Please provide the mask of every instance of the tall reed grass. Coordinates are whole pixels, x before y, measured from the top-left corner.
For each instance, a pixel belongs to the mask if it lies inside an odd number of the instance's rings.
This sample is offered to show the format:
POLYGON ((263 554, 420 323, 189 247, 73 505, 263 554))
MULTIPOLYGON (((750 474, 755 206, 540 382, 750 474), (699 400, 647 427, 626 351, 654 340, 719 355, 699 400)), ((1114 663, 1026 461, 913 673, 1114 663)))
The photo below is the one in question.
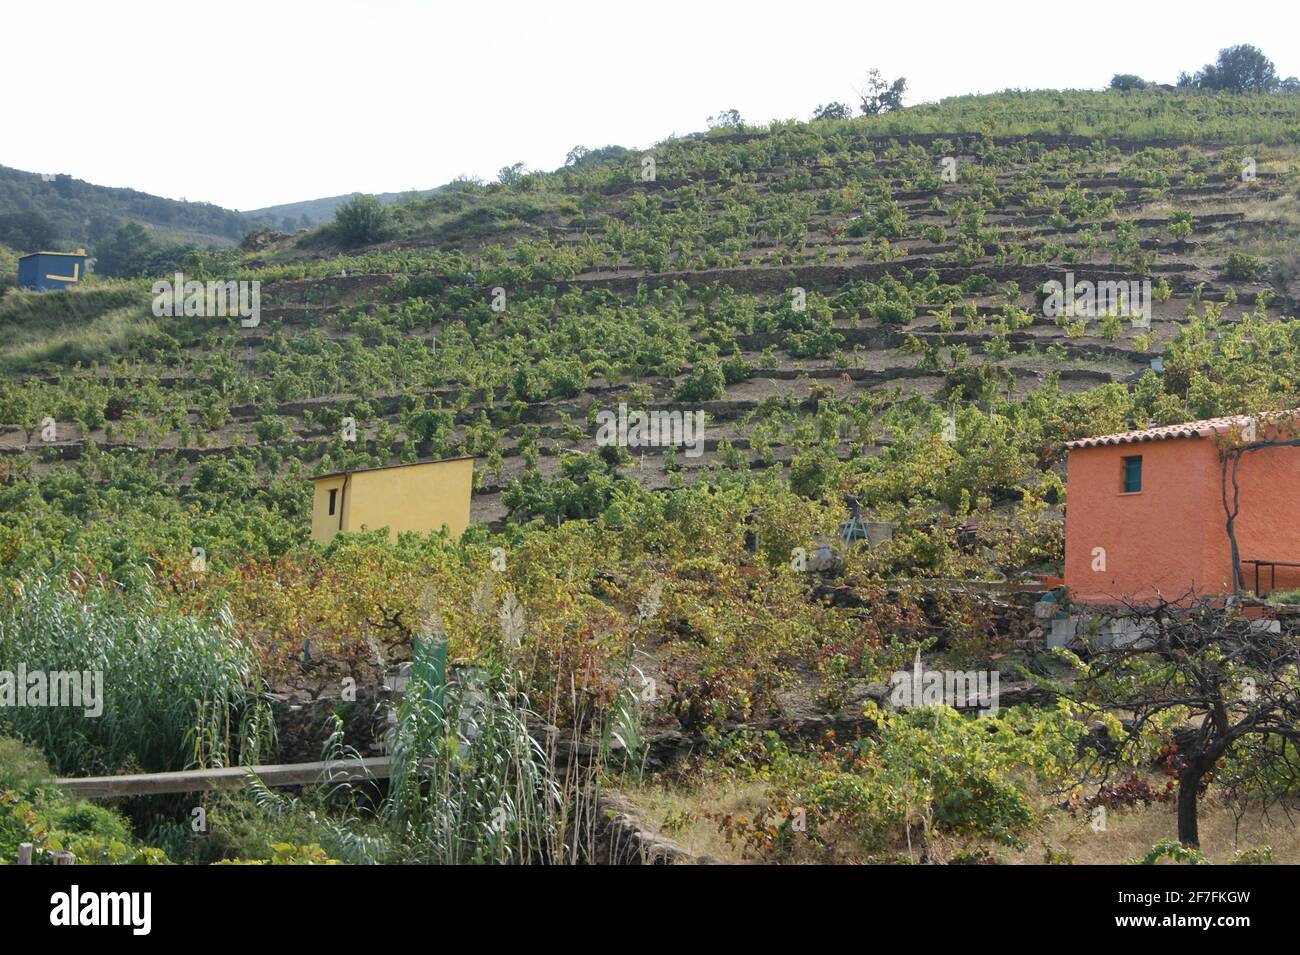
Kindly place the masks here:
POLYGON ((89 717, 83 708, 60 706, 0 706, 0 732, 19 736, 43 750, 57 774, 76 775, 138 771, 165 771, 253 762, 274 735, 268 708, 258 701, 255 663, 251 651, 235 638, 226 621, 210 622, 158 610, 147 588, 129 599, 113 591, 95 586, 78 593, 50 577, 24 583, 21 593, 0 607, 0 671, 16 672, 21 662, 27 671, 98 671, 102 673, 102 715, 89 717))
MULTIPOLYGON (((518 690, 518 676, 498 663, 448 672, 446 637, 419 637, 414 644, 411 678, 398 709, 391 737, 391 760, 387 794, 374 814, 338 813, 338 802, 350 792, 355 796, 369 784, 327 784, 327 801, 334 806, 322 840, 333 856, 350 863, 449 864, 569 864, 595 861, 598 839, 599 759, 574 759, 560 750, 558 733, 540 722, 518 690)), ((272 817, 303 808, 297 798, 274 794, 254 782, 253 791, 264 811, 272 817)), ((326 761, 344 758, 339 732, 327 746, 326 761)))

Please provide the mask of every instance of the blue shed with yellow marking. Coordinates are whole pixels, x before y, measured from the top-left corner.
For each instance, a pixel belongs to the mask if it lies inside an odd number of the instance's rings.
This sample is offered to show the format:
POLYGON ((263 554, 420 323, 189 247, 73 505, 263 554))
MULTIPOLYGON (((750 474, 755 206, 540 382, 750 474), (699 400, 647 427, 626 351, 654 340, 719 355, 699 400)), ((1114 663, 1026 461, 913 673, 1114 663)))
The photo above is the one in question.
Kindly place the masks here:
POLYGON ((18 262, 18 282, 21 287, 39 290, 61 289, 78 283, 85 277, 87 256, 83 249, 75 253, 41 251, 21 256, 18 262))

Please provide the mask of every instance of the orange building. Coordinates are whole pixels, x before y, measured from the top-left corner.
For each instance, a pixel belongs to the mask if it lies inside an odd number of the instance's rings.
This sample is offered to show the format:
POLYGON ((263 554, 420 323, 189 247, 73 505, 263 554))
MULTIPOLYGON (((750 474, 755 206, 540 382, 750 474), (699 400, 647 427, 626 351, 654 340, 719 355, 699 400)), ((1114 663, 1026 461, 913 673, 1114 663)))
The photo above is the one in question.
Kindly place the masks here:
POLYGON ((1068 443, 1067 504, 1065 522, 1065 584, 1075 602, 1102 606, 1149 600, 1158 595, 1172 601, 1190 594, 1224 594, 1240 589, 1261 594, 1300 586, 1300 411, 1277 414, 1227 417, 1089 438, 1068 443), (1240 577, 1234 583, 1234 537, 1240 577))

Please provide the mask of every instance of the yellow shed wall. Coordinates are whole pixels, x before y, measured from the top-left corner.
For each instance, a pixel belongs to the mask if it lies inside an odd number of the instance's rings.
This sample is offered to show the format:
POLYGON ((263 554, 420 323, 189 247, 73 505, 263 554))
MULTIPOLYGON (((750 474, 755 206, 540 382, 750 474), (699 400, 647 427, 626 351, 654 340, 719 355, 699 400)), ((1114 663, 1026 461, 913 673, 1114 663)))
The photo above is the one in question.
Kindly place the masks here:
POLYGON ((393 535, 403 531, 435 532, 445 523, 453 535, 459 535, 469 525, 473 467, 472 458, 356 472, 348 476, 345 490, 343 476, 317 480, 313 509, 312 537, 325 544, 340 530, 355 531, 388 527, 393 535), (328 516, 328 491, 332 488, 340 490, 342 526, 337 512, 332 518, 328 516))
POLYGON ((312 514, 312 539, 322 544, 328 543, 341 527, 339 510, 332 516, 328 514, 329 491, 332 489, 338 492, 337 499, 338 506, 346 506, 346 501, 343 492, 344 479, 340 476, 315 480, 312 514))

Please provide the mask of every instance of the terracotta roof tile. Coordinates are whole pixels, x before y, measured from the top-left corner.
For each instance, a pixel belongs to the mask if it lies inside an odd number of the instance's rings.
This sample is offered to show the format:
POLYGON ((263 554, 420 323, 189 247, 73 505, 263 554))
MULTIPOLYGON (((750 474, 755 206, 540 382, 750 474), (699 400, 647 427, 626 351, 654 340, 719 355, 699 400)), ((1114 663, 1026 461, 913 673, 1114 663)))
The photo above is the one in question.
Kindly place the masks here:
POLYGON ((1300 409, 1290 411, 1263 413, 1255 416, 1241 415, 1219 417, 1197 421, 1130 431, 1086 438, 1068 442, 1063 446, 1067 449, 1085 448, 1173 439, 1210 437, 1228 430, 1245 427, 1253 418, 1258 422, 1284 417, 1294 417, 1300 414, 1300 409))

